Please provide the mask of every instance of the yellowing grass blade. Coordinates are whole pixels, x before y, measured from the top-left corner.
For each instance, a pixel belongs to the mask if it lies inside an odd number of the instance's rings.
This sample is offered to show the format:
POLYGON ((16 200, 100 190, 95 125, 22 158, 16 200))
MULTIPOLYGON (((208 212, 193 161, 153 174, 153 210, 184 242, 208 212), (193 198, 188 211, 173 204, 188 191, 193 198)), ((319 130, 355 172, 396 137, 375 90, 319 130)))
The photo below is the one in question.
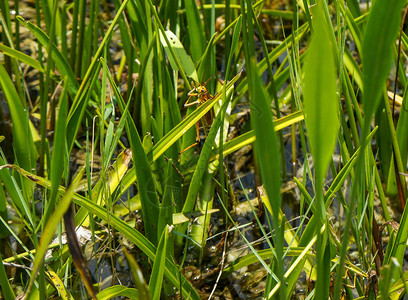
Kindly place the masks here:
MULTIPOLYGON (((119 185, 121 180, 125 174, 128 168, 128 165, 132 157, 132 153, 131 149, 126 149, 120 153, 108 172, 108 173, 104 179, 108 179, 109 196, 111 195, 119 185)), ((92 196, 92 200, 99 205, 104 205, 104 189, 102 189, 103 182, 101 178, 95 185, 93 189, 92 196)), ((78 212, 75 217, 75 222, 77 225, 82 223, 83 226, 89 226, 89 219, 85 217, 87 216, 87 211, 82 207, 78 212)))

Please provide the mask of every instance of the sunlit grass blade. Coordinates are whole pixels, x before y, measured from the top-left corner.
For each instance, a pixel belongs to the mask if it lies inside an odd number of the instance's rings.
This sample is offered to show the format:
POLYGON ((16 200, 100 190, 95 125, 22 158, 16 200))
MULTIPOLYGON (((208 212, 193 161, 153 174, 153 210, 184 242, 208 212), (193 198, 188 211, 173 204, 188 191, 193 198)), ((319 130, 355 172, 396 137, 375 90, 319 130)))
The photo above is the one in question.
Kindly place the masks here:
POLYGON ((128 287, 121 285, 115 285, 105 289, 99 293, 98 292, 97 299, 100 300, 107 300, 112 299, 116 297, 121 297, 119 296, 125 297, 129 299, 140 299, 139 297, 139 293, 137 289, 128 287))
POLYGON ((27 65, 31 66, 41 72, 44 73, 45 71, 40 61, 37 60, 21 52, 6 46, 2 44, 0 44, 0 51, 7 55, 16 59, 23 63, 27 64, 27 65))
POLYGON ((170 228, 167 224, 162 233, 159 243, 157 247, 156 258, 153 267, 151 277, 149 283, 149 290, 152 291, 152 300, 160 299, 163 281, 164 267, 167 254, 167 245, 169 237, 169 232, 170 228))
POLYGON ((67 290, 61 278, 48 266, 47 269, 48 269, 46 272, 48 277, 52 283, 55 288, 56 288, 61 299, 66 300, 72 300, 74 299, 70 293, 67 290))
MULTIPOLYGON (((256 139, 255 131, 251 130, 227 142, 223 146, 223 155, 226 156, 236 151, 249 144, 253 143, 256 139)), ((273 121, 274 130, 277 131, 304 120, 304 115, 302 111, 300 111, 289 115, 273 121)), ((218 148, 214 150, 214 153, 218 153, 218 148)), ((215 159, 219 156, 217 155, 213 158, 215 159)))

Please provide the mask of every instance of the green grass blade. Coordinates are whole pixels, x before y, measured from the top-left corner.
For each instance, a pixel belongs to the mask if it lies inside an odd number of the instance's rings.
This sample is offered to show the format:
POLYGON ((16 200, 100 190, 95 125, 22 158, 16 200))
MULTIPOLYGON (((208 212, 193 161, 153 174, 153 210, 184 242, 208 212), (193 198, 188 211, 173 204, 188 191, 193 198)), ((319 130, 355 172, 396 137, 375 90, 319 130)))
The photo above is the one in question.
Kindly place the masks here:
MULTIPOLYGON (((13 83, 2 64, 0 66, 0 85, 8 105, 13 125, 13 147, 16 157, 16 159, 21 167, 29 171, 31 171, 35 169, 36 154, 33 140, 30 128, 27 108, 23 105, 22 101, 14 87, 13 83)), ((29 188, 30 184, 26 187, 29 188)))
POLYGON ((194 61, 197 62, 201 57, 204 51, 204 43, 205 39, 204 30, 202 25, 200 16, 198 11, 197 4, 194 0, 187 0, 183 3, 185 3, 189 35, 190 39, 191 53, 194 61))
POLYGON ((121 297, 119 296, 125 297, 128 299, 140 299, 138 290, 134 288, 130 288, 125 286, 119 285, 115 285, 105 289, 99 293, 98 292, 97 299, 100 300, 106 300, 113 299, 116 297, 121 297))
MULTIPOLYGON (((337 80, 335 62, 333 55, 333 50, 335 46, 329 43, 329 34, 324 22, 323 7, 317 6, 315 10, 314 32, 306 61, 304 67, 305 78, 303 91, 304 95, 305 116, 311 146, 311 150, 315 164, 316 170, 316 184, 322 181, 326 174, 334 148, 338 129, 339 128, 336 80, 337 80)), ((319 217, 323 219, 325 215, 324 202, 318 203, 320 211, 319 217)), ((316 191, 317 194, 323 191, 316 191)), ((322 187, 321 182, 318 186, 322 187)))
POLYGON ((129 253, 128 252, 125 247, 122 247, 126 258, 129 264, 130 269, 133 277, 133 279, 139 295, 138 295, 140 299, 144 299, 148 300, 151 299, 149 288, 144 278, 142 271, 139 266, 135 258, 129 253))
MULTIPOLYGON (((8 278, 9 278, 6 273, 6 271, 4 267, 3 261, 0 254, 0 282, 2 297, 3 295, 4 299, 16 299, 15 295, 11 286, 8 278)), ((1 225, 2 230, 4 230, 2 226, 1 225)))
MULTIPOLYGON (((131 174, 136 175, 138 179, 138 184, 140 197, 142 204, 142 212, 146 234, 149 240, 155 245, 157 245, 158 239, 157 234, 157 221, 159 217, 159 200, 157 195, 153 177, 150 168, 148 158, 145 152, 139 135, 135 125, 129 113, 126 112, 124 102, 113 81, 113 77, 109 76, 110 82, 118 98, 119 107, 126 118, 126 130, 133 153, 133 159, 135 166, 136 172, 131 174)), ((136 178, 132 181, 134 182, 136 178)))
MULTIPOLYGON (((0 218, 2 218, 4 222, 8 223, 8 215, 7 202, 5 193, 4 189, 0 189, 0 218)), ((0 222, 0 239, 4 239, 10 236, 10 234, 11 234, 3 224, 4 223, 0 222)), ((0 179, 0 183, 1 185, 1 181, 0 179)), ((1 265, 1 261, 0 263, 1 265)))
POLYGON ((166 257, 167 253, 167 242, 169 238, 169 226, 167 225, 164 229, 159 242, 156 253, 156 258, 153 267, 149 283, 149 290, 152 291, 152 300, 158 300, 160 299, 163 281, 163 277, 166 257))
MULTIPOLYGON (((408 151, 408 139, 406 138, 408 135, 408 85, 405 90, 399 118, 396 130, 396 134, 398 141, 400 152, 401 153, 407 153, 408 151)), ((402 164, 406 166, 407 160, 407 155, 403 155, 401 156, 402 164)))
MULTIPOLYGON (((78 84, 75 78, 75 76, 67 61, 65 57, 63 57, 61 53, 58 49, 56 45, 53 46, 52 56, 58 69, 64 78, 68 79, 67 83, 67 87, 71 95, 75 95, 78 89, 78 84)), ((47 47, 49 43, 49 37, 39 28, 30 22, 24 20, 21 16, 17 16, 18 21, 28 28, 30 31, 38 40, 44 47, 47 47)))
POLYGON ((64 156, 66 156, 66 117, 68 109, 68 102, 66 90, 64 89, 61 96, 60 101, 58 108, 58 116, 56 122, 54 141, 51 163, 50 178, 52 185, 51 191, 50 200, 47 207, 42 222, 47 223, 48 219, 55 207, 58 190, 58 188, 61 183, 62 176, 64 169, 64 156))
POLYGON ((378 106, 383 91, 384 85, 389 73, 393 51, 393 46, 399 29, 401 17, 401 10, 406 1, 400 0, 386 1, 388 2, 379 1, 375 1, 371 9, 364 36, 363 47, 363 82, 364 86, 363 101, 365 117, 362 139, 368 132, 372 117, 378 106))
MULTIPOLYGON (((230 154, 242 148, 243 147, 252 143, 256 140, 256 136, 254 130, 251 130, 225 143, 223 147, 223 155, 225 156, 230 154)), ((294 113, 273 121, 274 130, 276 131, 281 130, 286 127, 290 126, 304 120, 304 115, 302 111, 299 111, 294 113)), ((212 152, 217 153, 214 159, 217 159, 218 155, 218 147, 212 152)))
POLYGON ((42 73, 46 72, 45 71, 43 67, 39 61, 23 53, 12 48, 6 46, 2 44, 0 44, 0 51, 4 53, 4 54, 14 58, 32 67, 42 73))
POLYGON ((323 183, 334 149, 337 133, 339 126, 337 96, 336 73, 335 58, 333 54, 336 48, 331 39, 333 33, 331 27, 327 25, 325 14, 325 2, 320 1, 313 9, 313 33, 304 67, 305 78, 303 86, 305 114, 306 123, 308 131, 311 150, 315 165, 315 181, 316 207, 314 213, 318 220, 315 232, 317 235, 317 270, 316 295, 317 299, 322 299, 329 294, 330 268, 330 248, 327 231, 321 235, 320 229, 325 223, 327 226, 326 217, 326 211, 323 196, 323 183))
MULTIPOLYGON (((25 200, 23 196, 20 188, 17 183, 15 179, 11 174, 10 171, 5 168, 0 170, 0 177, 1 181, 4 185, 5 189, 13 201, 11 202, 20 215, 24 217, 23 222, 28 222, 32 230, 35 226, 35 219, 33 215, 30 207, 28 201, 25 200)), ((0 165, 4 165, 4 160, 0 157, 0 165)))
MULTIPOLYGON (((242 10, 243 18, 243 31, 244 43, 248 45, 244 49, 248 75, 248 86, 250 97, 250 107, 252 115, 251 124, 255 131, 256 139, 254 148, 261 177, 264 187, 268 199, 273 199, 273 201, 266 201, 265 204, 272 216, 272 221, 275 232, 273 237, 276 254, 276 269, 278 282, 273 283, 274 286, 279 285, 279 282, 283 282, 283 273, 284 269, 283 262, 283 249, 284 229, 281 224, 282 220, 279 215, 281 206, 281 172, 280 149, 275 131, 273 129, 273 119, 272 112, 270 107, 271 99, 261 81, 259 74, 260 71, 256 64, 254 43, 253 39, 254 33, 252 21, 254 17, 252 9, 248 9, 247 16, 242 10)), ((284 300, 286 296, 285 285, 281 285, 278 298, 284 300)), ((241 5, 243 11, 244 9, 243 1, 241 5)), ((247 5, 250 5, 250 1, 247 1, 247 5)))

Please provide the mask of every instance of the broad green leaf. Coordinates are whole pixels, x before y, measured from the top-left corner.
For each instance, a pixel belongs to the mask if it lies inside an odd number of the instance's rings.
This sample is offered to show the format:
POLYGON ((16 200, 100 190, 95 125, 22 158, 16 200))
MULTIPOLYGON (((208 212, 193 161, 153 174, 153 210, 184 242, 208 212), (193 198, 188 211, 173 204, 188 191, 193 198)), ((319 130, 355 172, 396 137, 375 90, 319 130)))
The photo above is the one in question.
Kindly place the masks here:
POLYGON ((313 32, 304 67, 304 81, 303 88, 305 117, 311 148, 311 153, 314 161, 315 169, 315 188, 316 208, 313 212, 317 220, 314 230, 317 235, 316 247, 317 251, 316 256, 317 267, 316 298, 320 299, 329 293, 330 269, 330 243, 327 232, 321 232, 320 230, 325 225, 328 230, 328 225, 323 195, 323 182, 333 153, 339 125, 337 95, 337 79, 334 52, 337 48, 335 44, 331 43, 333 34, 332 28, 325 17, 326 1, 319 1, 312 11, 313 17, 313 32))
MULTIPOLYGON (((165 33, 172 47, 174 53, 185 73, 189 77, 198 82, 199 81, 195 67, 190 57, 185 50, 183 46, 175 34, 168 30, 165 33)), ((171 65, 174 70, 178 70, 177 64, 174 59, 164 38, 162 33, 160 31, 160 40, 166 52, 168 58, 171 65)))
POLYGON ((322 181, 325 176, 334 149, 338 127, 339 129, 337 94, 337 81, 335 61, 333 54, 333 48, 337 46, 329 44, 329 29, 325 26, 323 8, 318 5, 314 9, 314 30, 304 67, 304 84, 303 88, 305 117, 311 148, 311 152, 315 163, 316 173, 316 181, 322 181))

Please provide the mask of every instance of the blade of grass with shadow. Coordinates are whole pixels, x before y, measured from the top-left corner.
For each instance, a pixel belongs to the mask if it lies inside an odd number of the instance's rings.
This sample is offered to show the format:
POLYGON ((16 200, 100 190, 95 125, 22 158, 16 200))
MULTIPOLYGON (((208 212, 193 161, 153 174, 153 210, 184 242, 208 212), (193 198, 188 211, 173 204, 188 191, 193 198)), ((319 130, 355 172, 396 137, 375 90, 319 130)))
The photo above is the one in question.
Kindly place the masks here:
MULTIPOLYGON (((16 297, 10 284, 6 271, 4 267, 3 261, 0 254, 0 283, 2 294, 4 297, 4 299, 16 299, 16 297)), ((0 225, 3 231, 3 226, 0 225)))
MULTIPOLYGON (((223 146, 223 155, 226 156, 236 151, 249 144, 253 143, 256 139, 255 131, 251 130, 227 142, 223 146)), ((297 123, 304 120, 304 115, 302 111, 299 111, 289 115, 273 121, 274 130, 277 131, 297 123)), ((218 154, 213 157, 213 159, 218 159, 218 154)), ((212 152, 218 153, 217 148, 212 152)))

